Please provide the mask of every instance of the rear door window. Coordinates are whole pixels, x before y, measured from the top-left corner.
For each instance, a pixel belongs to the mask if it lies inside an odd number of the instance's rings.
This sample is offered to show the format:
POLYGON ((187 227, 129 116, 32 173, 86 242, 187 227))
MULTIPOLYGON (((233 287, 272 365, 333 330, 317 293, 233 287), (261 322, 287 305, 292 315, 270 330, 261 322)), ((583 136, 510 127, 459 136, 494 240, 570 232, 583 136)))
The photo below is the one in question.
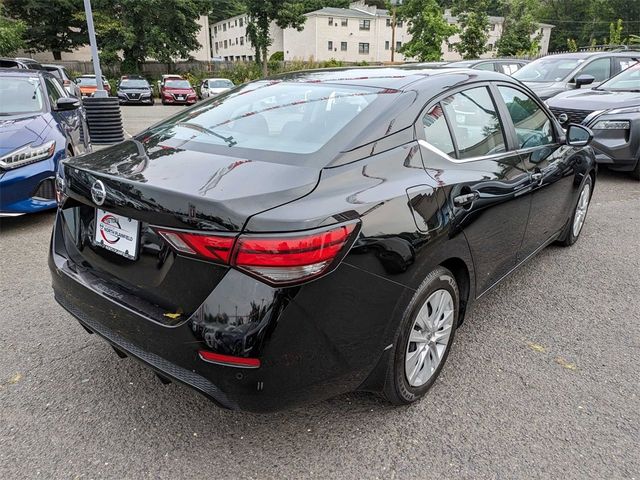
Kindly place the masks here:
POLYGON ((439 103, 430 108, 428 112, 423 117, 422 122, 427 142, 444 153, 450 156, 455 156, 455 150, 452 137, 443 112, 441 104, 439 103))
POLYGON ((515 128, 519 145, 521 149, 546 145, 554 143, 554 139, 553 128, 551 120, 547 115, 537 104, 531 97, 516 89, 504 86, 499 86, 498 89, 506 105, 515 128))
POLYGON ((506 144, 502 125, 495 106, 488 89, 484 87, 477 87, 457 93, 446 98, 441 101, 442 108, 450 123, 455 143, 458 148, 458 157, 464 159, 485 156, 506 151, 506 144))

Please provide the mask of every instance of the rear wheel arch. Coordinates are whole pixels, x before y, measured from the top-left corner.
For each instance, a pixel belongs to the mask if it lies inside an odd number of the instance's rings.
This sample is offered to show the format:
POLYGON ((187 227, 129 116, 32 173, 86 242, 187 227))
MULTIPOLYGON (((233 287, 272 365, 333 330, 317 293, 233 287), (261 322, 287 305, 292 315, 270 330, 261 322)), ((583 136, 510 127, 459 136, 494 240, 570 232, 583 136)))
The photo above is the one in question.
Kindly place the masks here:
POLYGON ((471 277, 469 269, 465 261, 458 257, 452 257, 440 263, 441 266, 449 270, 453 274, 459 289, 460 299, 460 307, 459 324, 462 324, 468 306, 470 301, 471 283, 471 277))

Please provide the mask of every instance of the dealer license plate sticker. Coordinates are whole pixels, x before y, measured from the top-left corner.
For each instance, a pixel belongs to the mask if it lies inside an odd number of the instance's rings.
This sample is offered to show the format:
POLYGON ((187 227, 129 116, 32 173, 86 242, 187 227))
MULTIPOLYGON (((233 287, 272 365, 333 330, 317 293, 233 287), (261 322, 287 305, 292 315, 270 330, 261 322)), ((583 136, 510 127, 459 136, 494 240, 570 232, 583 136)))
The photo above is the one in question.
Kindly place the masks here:
POLYGON ((138 251, 139 221, 123 216, 105 211, 100 209, 96 209, 96 225, 94 243, 99 246, 130 259, 136 260, 138 251))

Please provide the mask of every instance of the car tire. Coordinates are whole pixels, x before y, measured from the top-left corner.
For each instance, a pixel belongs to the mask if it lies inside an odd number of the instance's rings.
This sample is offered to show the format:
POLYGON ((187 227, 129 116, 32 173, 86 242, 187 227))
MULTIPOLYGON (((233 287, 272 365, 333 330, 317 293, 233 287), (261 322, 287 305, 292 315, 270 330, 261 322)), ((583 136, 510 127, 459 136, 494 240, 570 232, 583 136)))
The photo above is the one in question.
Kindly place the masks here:
POLYGON ((577 242, 585 222, 593 190, 593 182, 591 176, 588 176, 581 188, 580 193, 569 222, 565 229, 565 231, 557 242, 559 245, 567 247, 572 245, 577 242))
POLYGON ((459 320, 459 308, 460 302, 458 285, 452 273, 445 268, 439 267, 428 274, 405 309, 390 358, 383 392, 386 399, 390 402, 397 405, 409 404, 421 398, 432 386, 444 365, 449 354, 459 320))
POLYGON ((631 177, 636 180, 640 181, 640 156, 637 160, 635 168, 633 169, 631 173, 631 177))

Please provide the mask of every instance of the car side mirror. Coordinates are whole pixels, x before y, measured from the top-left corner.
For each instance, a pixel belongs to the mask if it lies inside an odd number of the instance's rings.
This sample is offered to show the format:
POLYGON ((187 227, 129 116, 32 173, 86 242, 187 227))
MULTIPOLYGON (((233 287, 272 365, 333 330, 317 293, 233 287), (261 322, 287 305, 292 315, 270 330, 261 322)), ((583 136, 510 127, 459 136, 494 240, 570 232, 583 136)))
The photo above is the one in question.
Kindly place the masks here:
POLYGON ((575 79, 575 84, 577 89, 581 88, 581 86, 586 85, 592 84, 595 80, 595 79, 596 78, 591 75, 585 74, 584 74, 577 76, 575 79))
POLYGON ((593 134, 591 130, 581 125, 575 124, 570 124, 567 129, 566 136, 566 141, 567 145, 578 147, 586 146, 590 143, 593 138, 593 134))
POLYGON ((71 97, 62 97, 57 100, 56 105, 56 110, 61 111, 67 111, 76 109, 80 107, 80 103, 78 99, 71 97))

